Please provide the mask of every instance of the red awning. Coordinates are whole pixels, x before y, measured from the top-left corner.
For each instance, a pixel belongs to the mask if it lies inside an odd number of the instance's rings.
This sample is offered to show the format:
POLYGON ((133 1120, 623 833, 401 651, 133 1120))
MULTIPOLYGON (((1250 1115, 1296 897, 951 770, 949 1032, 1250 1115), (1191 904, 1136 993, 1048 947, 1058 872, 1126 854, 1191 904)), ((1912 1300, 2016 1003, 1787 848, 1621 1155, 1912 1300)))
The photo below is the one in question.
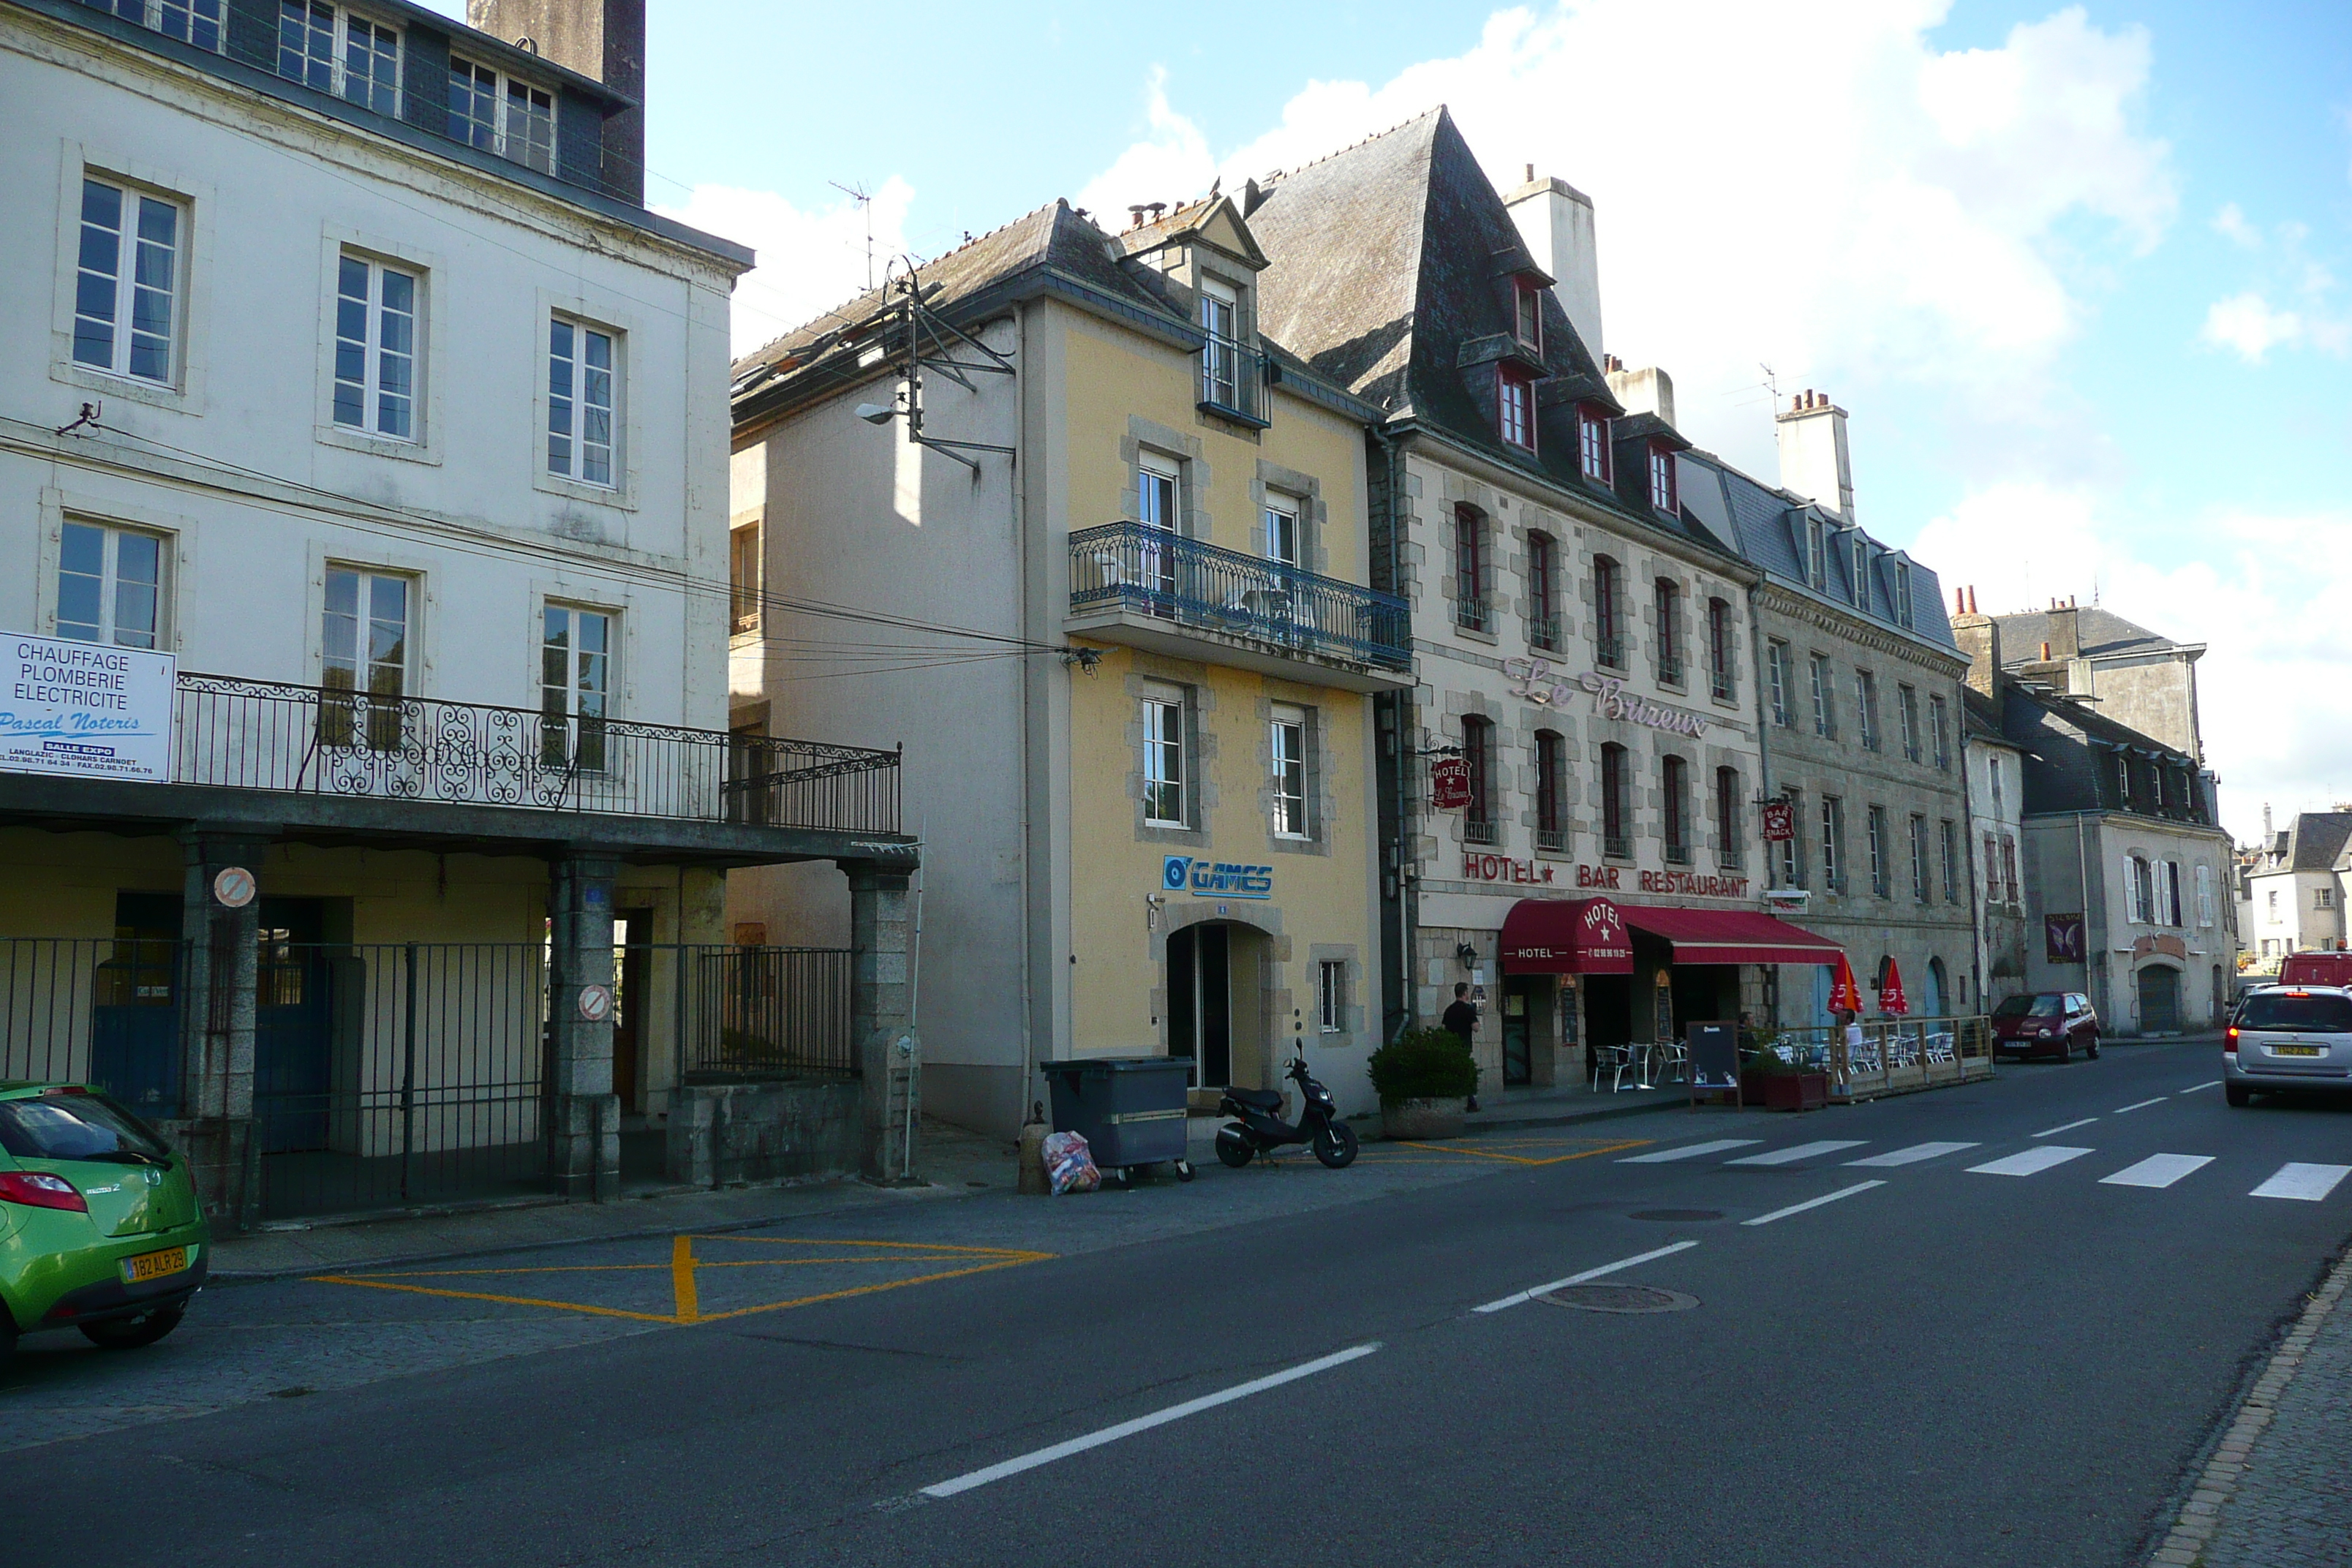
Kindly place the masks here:
POLYGON ((1629 905, 1622 911, 1626 921, 1638 930, 1667 940, 1673 946, 1675 962, 1685 963, 1835 963, 1843 953, 1840 945, 1766 913, 1746 910, 1629 905))
POLYGON ((1580 900, 1520 900, 1507 914, 1500 940, 1501 969, 1509 973, 1633 973, 1633 953, 1622 914, 1611 900, 1597 898, 1580 900))

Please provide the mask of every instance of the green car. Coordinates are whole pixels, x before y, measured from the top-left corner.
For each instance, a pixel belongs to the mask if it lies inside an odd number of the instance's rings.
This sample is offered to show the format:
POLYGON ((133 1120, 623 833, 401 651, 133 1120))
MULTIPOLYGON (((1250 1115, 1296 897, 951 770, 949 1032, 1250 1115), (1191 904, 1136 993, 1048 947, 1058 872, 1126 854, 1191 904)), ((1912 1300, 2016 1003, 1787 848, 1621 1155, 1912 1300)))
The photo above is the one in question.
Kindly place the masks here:
POLYGON ((0 1081, 0 1365, 9 1359, 20 1332, 75 1327, 101 1348, 132 1348, 152 1344, 173 1331, 205 1279, 209 1240, 186 1157, 172 1151, 152 1127, 102 1093, 85 1085, 0 1081))

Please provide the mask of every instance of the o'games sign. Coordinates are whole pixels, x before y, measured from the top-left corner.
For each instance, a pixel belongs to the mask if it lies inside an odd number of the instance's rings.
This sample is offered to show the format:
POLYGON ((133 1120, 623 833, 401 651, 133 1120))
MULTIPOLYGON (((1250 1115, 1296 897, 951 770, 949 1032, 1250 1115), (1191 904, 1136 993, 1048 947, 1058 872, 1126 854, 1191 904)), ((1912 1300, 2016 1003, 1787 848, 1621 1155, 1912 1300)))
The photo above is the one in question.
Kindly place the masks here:
POLYGON ((1185 856, 1170 855, 1163 858, 1162 886, 1165 890, 1213 898, 1270 900, 1273 889, 1273 868, 1272 865, 1224 863, 1185 856))

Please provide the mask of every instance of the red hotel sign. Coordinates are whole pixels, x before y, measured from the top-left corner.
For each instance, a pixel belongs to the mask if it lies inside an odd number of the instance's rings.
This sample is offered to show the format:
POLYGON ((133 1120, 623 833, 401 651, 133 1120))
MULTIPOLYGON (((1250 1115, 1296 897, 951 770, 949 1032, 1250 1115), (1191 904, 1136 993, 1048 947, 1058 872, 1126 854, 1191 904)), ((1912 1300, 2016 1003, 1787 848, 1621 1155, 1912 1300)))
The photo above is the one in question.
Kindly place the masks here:
POLYGON ((1549 884, 1553 882, 1554 867, 1532 861, 1513 859, 1507 857, 1489 854, 1465 853, 1464 859, 1464 877, 1473 879, 1528 884, 1549 884))
MULTIPOLYGON (((1636 870, 1634 887, 1642 892, 1710 898, 1746 899, 1750 879, 1732 876, 1703 876, 1680 870, 1636 870)), ((1475 852, 1464 855, 1464 876, 1470 879, 1538 885, 1553 884, 1556 868, 1549 864, 1475 852)), ((1575 868, 1575 887, 1624 891, 1622 878, 1627 867, 1579 865, 1575 868)))
POLYGON ((1467 808, 1471 803, 1470 773, 1467 762, 1460 758, 1448 758, 1436 761, 1431 767, 1432 805, 1436 810, 1455 810, 1467 808))

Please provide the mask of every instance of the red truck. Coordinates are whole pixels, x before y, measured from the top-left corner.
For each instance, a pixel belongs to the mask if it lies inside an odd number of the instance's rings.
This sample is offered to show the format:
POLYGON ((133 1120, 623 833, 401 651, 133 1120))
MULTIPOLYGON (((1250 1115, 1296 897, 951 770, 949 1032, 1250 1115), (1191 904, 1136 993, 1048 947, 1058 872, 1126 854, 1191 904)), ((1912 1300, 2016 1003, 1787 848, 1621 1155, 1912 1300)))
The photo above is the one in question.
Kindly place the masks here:
POLYGON ((2352 988, 2352 951, 2295 952, 2283 959, 2276 984, 2282 985, 2313 985, 2352 988))

